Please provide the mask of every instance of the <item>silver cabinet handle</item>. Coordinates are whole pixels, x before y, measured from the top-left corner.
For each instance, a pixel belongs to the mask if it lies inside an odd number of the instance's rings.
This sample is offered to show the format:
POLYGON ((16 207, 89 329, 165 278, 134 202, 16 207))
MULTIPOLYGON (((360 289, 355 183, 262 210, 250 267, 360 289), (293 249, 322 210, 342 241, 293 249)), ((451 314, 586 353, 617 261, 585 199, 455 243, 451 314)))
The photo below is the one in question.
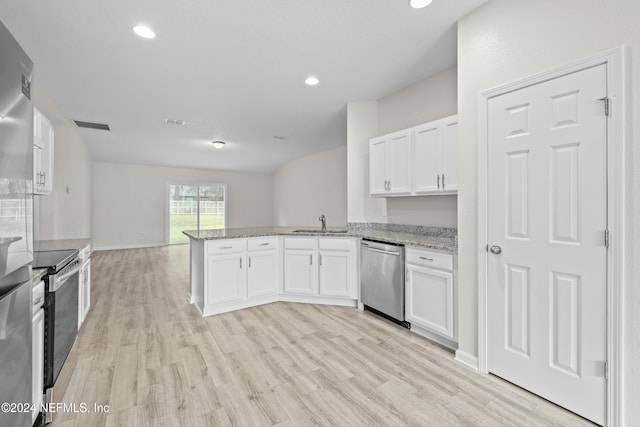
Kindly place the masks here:
POLYGON ((440 189, 440 176, 438 173, 437 178, 437 187, 439 191, 440 189))
POLYGON ((445 187, 445 176, 446 175, 442 174, 442 188, 444 191, 445 187))
POLYGON ((267 246, 270 244, 267 242, 263 243, 259 243, 258 246, 267 246))
POLYGON ((418 257, 423 260, 429 261, 433 261, 435 259, 433 258, 427 258, 422 256, 418 257))
POLYGON ((232 246, 226 246, 218 248, 221 250, 225 250, 232 249, 232 246))
POLYGON ((239 264, 241 270, 242 268, 242 257, 239 258, 239 264))
POLYGON ((319 265, 322 266, 322 256, 323 255, 319 254, 319 265))
POLYGON ((501 253, 502 252, 502 248, 501 247, 497 245, 493 245, 492 247, 491 245, 490 252, 493 254, 497 255, 501 253))
POLYGON ((392 191, 392 184, 390 180, 389 179, 388 190, 388 191, 392 191))
POLYGON ((309 256, 310 264, 311 265, 313 265, 312 256, 312 255, 309 256))
POLYGON ((249 256, 248 259, 248 267, 251 268, 251 256, 249 256))

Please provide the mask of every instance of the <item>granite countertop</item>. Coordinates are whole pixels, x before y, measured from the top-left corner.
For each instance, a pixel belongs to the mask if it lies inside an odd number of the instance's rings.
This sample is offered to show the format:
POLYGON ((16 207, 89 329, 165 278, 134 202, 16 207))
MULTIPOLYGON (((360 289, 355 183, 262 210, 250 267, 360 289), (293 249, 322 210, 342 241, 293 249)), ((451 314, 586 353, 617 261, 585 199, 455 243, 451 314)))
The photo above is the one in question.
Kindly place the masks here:
POLYGON ((385 242, 426 248, 453 254, 457 254, 457 240, 455 236, 432 235, 418 232, 387 230, 363 228, 346 228, 338 229, 329 227, 326 233, 321 233, 319 227, 267 227, 245 228, 232 228, 212 230, 188 230, 182 232, 193 240, 206 240, 276 236, 309 236, 332 237, 347 237, 366 238, 385 242), (294 232, 297 230, 316 230, 319 232, 294 232))
POLYGON ((34 251, 39 252, 45 251, 68 250, 78 250, 83 247, 91 243, 90 238, 85 238, 83 239, 75 239, 53 240, 40 240, 34 241, 34 251))

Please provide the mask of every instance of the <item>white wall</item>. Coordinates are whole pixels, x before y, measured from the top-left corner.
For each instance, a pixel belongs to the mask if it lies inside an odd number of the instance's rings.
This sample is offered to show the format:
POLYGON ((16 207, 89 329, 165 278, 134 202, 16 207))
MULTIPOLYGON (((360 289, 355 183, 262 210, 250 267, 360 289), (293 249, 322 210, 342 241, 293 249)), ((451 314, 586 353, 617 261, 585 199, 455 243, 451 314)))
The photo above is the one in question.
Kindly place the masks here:
POLYGON ((347 147, 343 146, 335 149, 290 161, 278 169, 273 175, 273 192, 274 226, 320 226, 318 218, 321 214, 325 214, 328 227, 345 227, 347 220, 347 147))
POLYGON ((348 217, 350 222, 374 222, 421 225, 456 228, 457 224, 457 196, 425 196, 419 197, 369 198, 369 164, 368 141, 372 137, 407 128, 457 113, 457 68, 453 67, 377 101, 352 102, 348 104, 347 114, 348 174, 348 217))
POLYGON ((348 207, 348 222, 378 222, 383 223, 388 222, 383 214, 386 209, 385 199, 369 197, 369 139, 378 135, 378 118, 377 101, 348 102, 347 109, 347 147, 348 177, 347 181, 348 207))
POLYGON ((625 226, 625 274, 623 295, 624 349, 625 414, 626 426, 637 425, 640 418, 640 345, 640 265, 636 258, 640 251, 640 144, 634 142, 633 122, 640 122, 640 56, 636 51, 640 46, 640 2, 633 0, 604 1, 598 0, 540 0, 533 2, 515 2, 511 0, 493 0, 460 21, 458 27, 458 102, 460 122, 460 183, 458 199, 459 253, 459 331, 460 350, 477 355, 477 255, 478 251, 477 230, 477 186, 478 92, 575 61, 602 51, 624 45, 630 47, 627 70, 629 83, 625 156, 627 160, 626 207, 627 222, 625 226))
POLYGON ((273 208, 272 175, 215 171, 191 169, 120 164, 95 162, 94 166, 93 229, 93 241, 95 249, 106 248, 118 248, 160 245, 165 243, 166 182, 177 182, 223 183, 227 185, 227 227, 232 228, 260 226, 272 226, 273 208))
POLYGON ((34 240, 87 238, 92 236, 92 209, 91 196, 92 192, 93 164, 88 148, 74 124, 65 118, 52 101, 39 86, 34 85, 34 104, 52 123, 54 130, 54 184, 51 196, 34 196, 34 240))

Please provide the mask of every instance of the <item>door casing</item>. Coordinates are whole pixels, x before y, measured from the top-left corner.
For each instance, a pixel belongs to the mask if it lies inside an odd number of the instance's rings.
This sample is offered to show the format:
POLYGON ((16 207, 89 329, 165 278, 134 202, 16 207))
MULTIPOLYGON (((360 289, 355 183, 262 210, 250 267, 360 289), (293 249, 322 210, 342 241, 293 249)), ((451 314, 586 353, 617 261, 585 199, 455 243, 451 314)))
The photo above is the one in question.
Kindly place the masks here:
POLYGON ((625 48, 621 47, 605 51, 579 61, 484 91, 479 94, 478 177, 478 340, 478 352, 477 367, 479 372, 487 374, 487 294, 488 230, 487 226, 488 210, 487 196, 488 152, 488 99, 601 64, 607 65, 607 90, 610 101, 610 112, 607 133, 607 182, 608 202, 607 208, 609 239, 607 270, 607 356, 608 370, 606 416, 606 425, 611 427, 622 426, 623 403, 622 362, 622 316, 621 293, 623 268, 622 261, 625 183, 624 144, 625 102, 624 81, 625 48))

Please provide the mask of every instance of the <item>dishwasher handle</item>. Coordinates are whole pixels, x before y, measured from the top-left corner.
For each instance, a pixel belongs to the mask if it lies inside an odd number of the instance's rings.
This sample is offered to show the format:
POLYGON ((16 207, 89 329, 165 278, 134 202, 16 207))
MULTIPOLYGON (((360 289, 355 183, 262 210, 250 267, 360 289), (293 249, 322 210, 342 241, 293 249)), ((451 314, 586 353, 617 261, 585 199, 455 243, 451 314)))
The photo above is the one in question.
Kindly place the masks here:
POLYGON ((390 251, 374 248, 370 247, 366 245, 363 245, 362 248, 368 250, 379 253, 381 253, 396 256, 400 256, 401 254, 400 252, 390 251))

